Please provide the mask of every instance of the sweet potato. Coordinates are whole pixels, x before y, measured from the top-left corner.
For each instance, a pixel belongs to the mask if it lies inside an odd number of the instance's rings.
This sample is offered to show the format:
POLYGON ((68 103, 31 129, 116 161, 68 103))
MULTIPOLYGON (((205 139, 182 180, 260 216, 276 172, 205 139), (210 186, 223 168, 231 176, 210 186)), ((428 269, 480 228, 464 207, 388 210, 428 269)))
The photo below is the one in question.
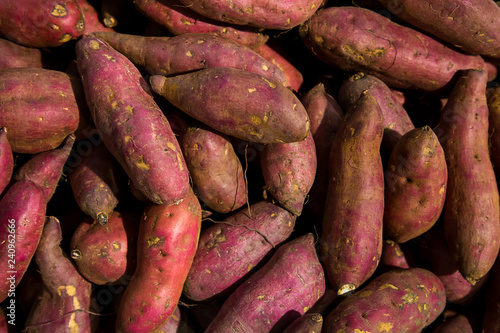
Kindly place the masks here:
POLYGON ((54 217, 47 217, 40 242, 34 258, 38 266, 44 283, 44 287, 36 301, 33 305, 26 321, 26 332, 91 332, 91 318, 88 312, 90 307, 90 298, 92 287, 91 283, 87 281, 80 275, 68 256, 62 249, 60 245, 62 239, 60 222, 54 217))
POLYGON ((304 141, 281 144, 270 144, 266 145, 260 154, 261 168, 265 183, 265 187, 282 206, 297 216, 301 215, 305 201, 315 179, 317 166, 317 160, 314 140, 310 132, 304 141))
POLYGON ((301 316, 324 294, 325 286, 324 271, 317 257, 312 234, 306 234, 284 244, 278 248, 269 261, 242 284, 226 299, 222 307, 206 330, 205 333, 246 332, 281 332, 296 319, 301 316))
POLYGON ((330 282, 340 295, 356 289, 372 275, 377 267, 382 253, 382 244, 384 200, 384 177, 380 149, 383 132, 383 117, 379 105, 373 96, 368 91, 350 108, 338 130, 331 148, 330 177, 323 219, 323 226, 320 243, 321 247, 321 257, 324 261, 325 270, 330 282))
POLYGON ((180 0, 183 4, 187 6, 192 10, 204 16, 218 21, 236 24, 253 26, 264 29, 269 29, 288 30, 302 23, 312 16, 321 5, 324 0, 307 0, 285 1, 273 0, 275 1, 254 1, 250 3, 243 1, 220 2, 212 0, 200 0, 196 1, 190 0, 180 0))
POLYGON ((92 218, 102 225, 106 224, 108 217, 113 211, 117 205, 120 194, 120 185, 121 171, 114 158, 109 152, 103 143, 92 148, 92 151, 86 156, 82 157, 81 163, 74 168, 69 175, 69 180, 73 195, 80 209, 92 218))
POLYGON ((31 0, 19 1, 5 0, 0 2, 0 35, 21 45, 32 47, 56 47, 77 38, 83 33, 85 25, 83 15, 76 0, 31 0))
POLYGON ((332 66, 346 71, 363 72, 377 77, 393 88, 403 88, 427 91, 447 90, 456 72, 461 69, 480 68, 486 68, 482 57, 463 54, 448 47, 438 41, 411 28, 395 24, 388 18, 376 12, 367 9, 355 7, 329 7, 317 11, 313 17, 301 26, 299 31, 307 47, 321 60, 332 66))
POLYGON ((226 294, 251 274, 270 251, 288 238, 292 232, 297 218, 281 207, 266 201, 261 201, 251 205, 248 210, 242 210, 207 228, 201 233, 198 248, 184 286, 183 294, 192 300, 199 301, 226 294))
POLYGON ((70 256, 74 261, 79 271, 88 281, 99 285, 118 283, 125 274, 131 276, 135 270, 136 260, 137 231, 138 231, 140 216, 131 213, 123 212, 113 212, 106 225, 100 225, 90 218, 83 220, 73 234, 70 244, 70 256))
POLYGON ((73 91, 71 77, 63 72, 39 68, 9 68, 0 70, 0 121, 0 127, 7 127, 9 132, 9 140, 13 152, 33 154, 53 149, 59 146, 66 137, 78 129, 80 109, 73 91))
POLYGON ((500 331, 500 285, 498 282, 500 278, 500 257, 499 257, 493 267, 489 276, 487 283, 485 287, 485 304, 484 315, 482 318, 482 332, 496 332, 500 331))
MULTIPOLYGON (((474 331, 470 321, 466 316, 461 314, 458 314, 446 320, 437 326, 431 333, 473 333, 474 331)), ((483 330, 483 332, 489 332, 484 330, 483 330)))
POLYGON ((317 313, 307 313, 293 321, 285 330, 283 333, 320 333, 322 329, 323 323, 323 318, 321 314, 317 313))
POLYGON ((177 35, 188 33, 212 33, 232 40, 251 48, 255 48, 265 43, 269 37, 260 32, 258 29, 244 26, 232 25, 207 18, 193 11, 189 8, 185 6, 177 0, 136 0, 134 3, 138 10, 148 18, 153 21, 168 29, 172 34, 177 35))
POLYGON ((468 53, 500 58, 500 8, 492 0, 483 0, 475 1, 473 7, 466 0, 455 0, 446 2, 431 0, 423 2, 419 1, 401 0, 394 2, 387 0, 377 0, 393 14, 411 25, 429 33, 468 53))
POLYGON ((103 25, 99 19, 99 15, 94 7, 86 0, 76 0, 82 12, 84 18, 85 26, 83 34, 88 34, 99 31, 109 31, 111 32, 115 30, 103 25))
POLYGON ((489 126, 489 136, 490 156, 494 169, 495 173, 498 174, 498 170, 500 170, 500 87, 495 87, 487 88, 487 100, 489 112, 489 116, 488 120, 489 126))
POLYGON ((180 202, 187 195, 189 187, 188 171, 176 138, 165 116, 154 100, 138 69, 124 56, 115 50, 102 40, 87 35, 77 42, 76 48, 78 67, 84 86, 86 98, 97 130, 106 147, 121 165, 135 186, 154 203, 168 205, 180 202))
POLYGON ((384 222, 384 233, 386 237, 399 243, 403 243, 424 233, 434 225, 442 213, 446 196, 447 180, 447 167, 443 149, 436 135, 429 126, 423 126, 409 131, 400 138, 392 150, 385 172, 385 199, 384 222))
POLYGON ((7 129, 3 126, 0 130, 0 196, 8 185, 12 177, 14 166, 14 160, 12 150, 10 144, 8 140, 8 136, 7 129))
POLYGON ((362 289, 344 300, 327 316, 322 331, 326 333, 341 332, 349 333, 358 332, 419 332, 435 320, 444 310, 446 303, 444 288, 440 280, 430 271, 420 268, 409 268, 389 271, 377 277, 362 289))
POLYGON ((34 48, 25 47, 17 44, 6 39, 0 38, 0 53, 2 56, 0 59, 0 69, 9 68, 27 67, 42 68, 42 53, 40 49, 34 48))
POLYGON ((205 126, 199 126, 192 124, 183 132, 179 138, 179 142, 192 180, 193 185, 196 189, 198 198, 210 208, 219 213, 228 213, 238 209, 244 205, 247 201, 247 186, 242 165, 235 152, 232 145, 227 136, 216 132, 205 126))
POLYGON ((182 74, 205 68, 216 67, 228 67, 241 69, 261 75, 271 80, 284 84, 287 78, 279 67, 261 56, 249 48, 223 37, 207 33, 190 33, 172 37, 156 37, 138 36, 109 32, 105 33, 94 33, 96 37, 104 40, 115 49, 123 54, 137 66, 144 68, 152 75, 157 74, 167 76, 182 74))
POLYGON ((201 224, 201 207, 194 193, 190 190, 186 198, 180 204, 171 206, 150 204, 144 211, 139 229, 138 241, 137 266, 134 275, 129 283, 121 300, 118 312, 116 332, 150 332, 160 327, 163 323, 175 310, 182 292, 182 288, 195 254, 198 242, 201 224))
POLYGON ((192 117, 225 134, 234 136, 240 139, 252 142, 265 143, 285 143, 301 141, 305 139, 309 131, 309 121, 307 113, 300 101, 292 91, 280 84, 254 73, 232 68, 220 67, 213 67, 186 74, 169 77, 158 75, 151 76, 150 81, 152 87, 155 92, 163 96, 174 105, 192 117))
POLYGON ((386 271, 392 269, 397 268, 401 268, 405 269, 408 268, 413 267, 413 259, 411 253, 408 248, 403 244, 399 244, 391 240, 385 240, 383 246, 382 254, 378 268, 386 271))
POLYGON ((488 109, 486 97, 486 89, 487 75, 485 71, 469 70, 462 73, 445 106, 442 111, 439 126, 435 130, 442 144, 445 154, 448 171, 448 183, 443 215, 446 237, 450 249, 462 275, 472 284, 484 276, 492 266, 498 254, 500 245, 500 208, 498 188, 488 149, 488 109))

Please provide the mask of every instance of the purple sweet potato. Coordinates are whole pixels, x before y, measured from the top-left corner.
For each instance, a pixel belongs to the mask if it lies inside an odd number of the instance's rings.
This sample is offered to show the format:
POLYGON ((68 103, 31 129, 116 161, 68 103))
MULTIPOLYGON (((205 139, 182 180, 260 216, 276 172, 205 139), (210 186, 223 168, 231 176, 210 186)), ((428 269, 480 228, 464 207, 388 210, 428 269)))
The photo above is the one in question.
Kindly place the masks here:
POLYGON ((494 169, 497 174, 500 169, 500 87, 495 87, 487 88, 487 100, 489 111, 489 117, 488 121, 489 125, 489 136, 490 156, 494 169))
POLYGON ((163 96, 174 105, 191 116, 218 131, 250 142, 267 143, 285 143, 301 141, 305 139, 309 131, 309 121, 307 113, 300 101, 292 91, 280 84, 257 74, 238 69, 223 67, 213 67, 186 74, 169 77, 158 75, 151 76, 150 81, 152 87, 155 92, 163 96))
POLYGON ((393 14, 411 25, 429 33, 468 53, 500 58, 500 7, 491 0, 475 0, 473 7, 467 0, 454 0, 445 2, 433 0, 425 1, 400 0, 396 1, 384 0, 377 0, 393 14))
POLYGON ((443 149, 436 135, 428 125, 409 131, 400 138, 392 150, 385 172, 385 199, 384 222, 384 236, 399 243, 403 243, 424 233, 434 225, 442 213, 446 196, 447 176, 447 167, 443 149))
POLYGON ((34 48, 25 47, 17 44, 6 39, 0 38, 0 69, 9 68, 27 67, 42 68, 42 53, 40 49, 34 48))
POLYGON ((84 17, 85 26, 83 34, 88 34, 99 31, 109 31, 111 32, 115 30, 103 25, 99 19, 99 16, 95 8, 86 0, 76 0, 81 10, 84 17))
POLYGON ((446 236, 447 242, 460 271, 469 283, 473 284, 484 276, 491 268, 498 254, 500 245, 500 208, 498 188, 488 149, 488 109, 486 95, 487 72, 483 71, 469 70, 463 72, 450 95, 447 102, 442 111, 439 126, 435 130, 442 144, 445 154, 448 171, 448 183, 443 215, 446 236))
POLYGON ((315 179, 317 166, 317 160, 314 140, 310 132, 304 141, 280 144, 270 144, 266 145, 260 154, 261 168, 265 183, 265 187, 282 206, 297 216, 301 215, 305 201, 315 179))
POLYGON ((139 36, 109 32, 104 33, 97 33, 93 35, 105 41, 115 49, 123 54, 137 66, 144 68, 152 75, 157 74, 167 76, 172 76, 210 67, 228 67, 241 69, 261 75, 273 81, 285 84, 286 77, 280 68, 249 48, 233 41, 210 33, 190 33, 172 37, 155 37, 139 36))
POLYGON ((100 39, 87 35, 78 41, 76 47, 78 67, 84 86, 86 98, 97 130, 105 145, 120 164, 136 187, 154 203, 168 205, 180 202, 187 195, 189 188, 189 180, 188 171, 178 142, 165 116, 154 100, 138 69, 124 56, 100 39))
POLYGON ((216 132, 205 126, 198 126, 193 124, 187 127, 178 139, 192 180, 193 186, 195 187, 198 198, 210 208, 219 213, 228 213, 238 209, 244 205, 247 201, 247 186, 242 165, 235 152, 232 145, 227 136, 216 132))
POLYGON ((304 314, 324 294, 325 288, 324 271, 317 257, 314 242, 313 234, 306 234, 280 246, 267 263, 252 275, 227 298, 222 307, 204 333, 247 332, 281 332, 296 319, 304 314))
POLYGON ((56 47, 77 38, 83 33, 85 25, 83 15, 79 6, 76 0, 28 0, 22 1, 4 0, 0 2, 0 35, 19 44, 31 47, 56 47))
POLYGON ((207 228, 201 233, 197 252, 184 286, 184 295, 193 300, 200 301, 224 294, 231 290, 253 271, 271 250, 287 239, 293 231, 296 217, 277 205, 264 201, 260 201, 250 206, 248 210, 242 210, 207 228))
POLYGON ((404 244, 399 244, 391 240, 385 240, 383 246, 382 254, 378 268, 380 268, 384 270, 388 270, 396 268, 401 268, 405 269, 413 266, 413 259, 409 250, 404 244))
POLYGON ((311 17, 318 9, 324 0, 306 0, 284 1, 276 0, 272 1, 266 0, 261 0, 249 2, 240 0, 226 1, 204 0, 192 1, 194 0, 180 0, 183 4, 187 6, 192 10, 206 17, 219 21, 233 24, 248 25, 264 29, 269 29, 288 30, 302 23, 311 17))
POLYGON ((59 146, 66 137, 78 129, 80 109, 73 90, 71 77, 63 72, 39 68, 9 68, 0 70, 0 120, 0 127, 7 127, 9 132, 9 140, 13 152, 33 154, 53 149, 59 146))
POLYGON ((74 168, 69 175, 69 180, 73 195, 80 209, 92 218, 102 225, 106 224, 108 217, 113 211, 117 205, 120 194, 120 189, 119 184, 121 176, 121 171, 114 158, 103 144, 92 147, 92 151, 86 156, 82 157, 81 163, 74 168))
POLYGON ((196 252, 201 226, 201 209, 198 199, 190 189, 187 196, 180 204, 171 206, 150 204, 144 211, 139 229, 137 257, 137 266, 135 272, 122 297, 118 311, 116 332, 151 332, 161 327, 167 318, 174 312, 182 293, 182 288, 196 252))
POLYGON ((261 33, 258 29, 245 26, 232 25, 207 18, 193 11, 189 8, 185 6, 177 0, 136 0, 134 3, 138 10, 148 18, 169 30, 171 34, 178 35, 188 33, 212 33, 232 40, 251 48, 255 48, 266 43, 269 37, 261 33))
POLYGON ((12 177, 14 166, 14 160, 12 150, 10 144, 8 140, 8 133, 6 128, 3 126, 0 130, 0 196, 8 185, 12 177))
POLYGON ((35 255, 35 260, 38 266, 43 280, 44 286, 32 308, 26 322, 26 332, 91 332, 91 318, 89 314, 92 284, 84 279, 80 274, 60 245, 62 240, 61 227, 58 220, 54 217, 47 217, 40 242, 35 255))
POLYGON ((377 77, 393 88, 404 88, 428 91, 434 91, 447 88, 458 70, 465 69, 486 68, 483 59, 479 56, 466 55, 450 48, 438 41, 411 28, 395 24, 388 18, 378 13, 365 8, 351 7, 329 7, 317 11, 315 15, 300 27, 300 33, 306 45, 319 59, 328 64, 346 71, 363 72, 377 77))
POLYGON ((323 324, 323 316, 319 313, 307 313, 293 321, 285 330, 283 333, 321 333, 322 328, 323 324))
POLYGON ((338 130, 331 148, 330 177, 323 219, 323 226, 320 243, 321 247, 321 258, 324 259, 325 270, 330 282, 339 295, 356 289, 372 275, 377 267, 382 253, 382 245, 384 201, 384 174, 380 152, 380 148, 383 132, 383 117, 379 105, 373 96, 368 91, 350 108, 338 130))
POLYGON ((444 310, 446 303, 444 288, 440 280, 430 271, 420 268, 411 268, 389 271, 377 277, 362 289, 344 300, 327 316, 323 328, 323 332, 328 333, 381 332, 419 332, 435 320, 444 310))
POLYGON ((496 262, 492 269, 488 279, 487 285, 485 287, 485 306, 484 315, 482 319, 482 332, 500 332, 500 285, 498 282, 500 279, 500 256, 496 261, 496 262))

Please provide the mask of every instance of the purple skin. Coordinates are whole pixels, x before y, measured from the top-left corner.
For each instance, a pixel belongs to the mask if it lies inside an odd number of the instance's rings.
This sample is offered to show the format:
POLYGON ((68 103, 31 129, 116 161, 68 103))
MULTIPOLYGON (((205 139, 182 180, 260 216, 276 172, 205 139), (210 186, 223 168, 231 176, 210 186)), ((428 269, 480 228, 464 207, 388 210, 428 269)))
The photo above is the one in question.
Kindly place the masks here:
POLYGON ((427 91, 435 91, 449 88, 449 84, 456 72, 461 69, 478 68, 485 68, 485 64, 481 57, 466 55, 447 47, 443 44, 413 29, 395 24, 389 19, 382 15, 368 9, 355 7, 328 7, 317 11, 315 15, 300 27, 300 33, 306 46, 321 60, 332 66, 348 71, 357 72, 361 71, 377 77, 393 88, 411 89, 427 91))
POLYGON ((26 321, 27 332, 61 332, 65 331, 86 332, 91 332, 91 316, 85 311, 89 311, 92 285, 81 276, 65 252, 61 249, 60 244, 62 239, 60 222, 54 217, 47 217, 41 240, 35 255, 35 259, 43 280, 44 286, 32 308, 29 316, 26 321), (46 325, 41 323, 52 322, 46 325))
POLYGON ((463 276, 472 284, 485 276, 492 266, 498 254, 500 245, 500 207, 497 183, 490 157, 488 143, 488 109, 486 97, 486 91, 487 75, 486 71, 469 70, 462 72, 441 113, 440 123, 435 131, 444 149, 448 171, 448 182, 443 217, 447 242, 459 269, 463 276))
POLYGON ((194 33, 171 37, 150 37, 130 35, 113 32, 102 32, 92 34, 96 37, 106 41, 111 46, 129 58, 135 65, 143 67, 152 75, 172 76, 210 67, 228 67, 241 69, 261 75, 274 82, 285 84, 286 78, 281 69, 249 48, 223 37, 208 33, 194 33))
POLYGON ((78 68, 82 78, 87 100, 96 128, 109 151, 118 161, 136 187, 154 203, 168 205, 179 203, 187 195, 189 188, 189 174, 179 144, 165 116, 154 100, 138 69, 124 56, 102 41, 89 35, 80 39, 76 45, 78 68))
POLYGON ((257 74, 233 68, 215 67, 197 71, 192 73, 169 77, 158 75, 151 76, 150 81, 153 90, 164 97, 175 106, 191 116, 218 131, 250 142, 265 143, 287 143, 301 141, 305 139, 309 131, 309 120, 306 110, 293 92, 284 86, 257 74))
POLYGON ((233 40, 238 43, 254 49, 266 43, 269 37, 261 33, 257 29, 246 26, 232 25, 218 21, 209 19, 193 11, 176 0, 137 0, 133 3, 140 12, 151 20, 159 24, 169 30, 173 35, 179 35, 189 33, 209 33, 233 40))
POLYGON ((315 179, 317 166, 317 160, 314 140, 310 132, 305 140, 298 142, 283 144, 270 144, 266 145, 260 155, 261 168, 265 183, 266 188, 279 203, 285 208, 297 216, 301 215, 305 199, 310 190, 315 179))
POLYGON ((204 333, 255 332, 281 332, 296 319, 305 313, 325 293, 325 283, 324 272, 316 254, 313 234, 306 234, 284 244, 279 248, 265 265, 252 275, 227 298, 222 307, 204 333))
POLYGON ((395 268, 410 268, 411 258, 408 251, 403 251, 408 248, 402 248, 402 245, 395 242, 391 240, 385 240, 383 247, 381 259, 378 268, 385 270, 383 271, 389 270, 395 268))
POLYGON ((283 333, 319 333, 322 331, 323 321, 323 316, 319 313, 307 313, 293 321, 285 330, 283 333))
POLYGON ((246 209, 242 210, 211 226, 201 233, 198 248, 185 284, 183 294, 194 301, 201 301, 232 290, 248 276, 267 254, 291 235, 295 224, 296 217, 278 206, 265 201, 261 201, 250 206, 251 217, 246 209))
POLYGON ((13 183, 3 196, 0 202, 0 222, 4 227, 0 228, 0 259, 2 260, 0 264, 1 271, 0 276, 3 282, 0 289, 0 302, 4 301, 8 296, 10 288, 10 280, 6 279, 13 275, 15 278, 15 285, 17 285, 23 276, 27 269, 35 252, 41 236, 46 212, 46 201, 44 195, 44 191, 34 183, 27 179, 23 179, 13 183), (9 257, 9 246, 13 241, 12 234, 15 234, 15 258, 9 257), (9 275, 8 271, 16 271, 17 273, 9 275), (9 228, 13 221, 15 229, 9 228), (14 268, 9 266, 13 264, 14 268))
POLYGON ((336 333, 348 327, 347 332, 365 331, 370 332, 419 332, 435 320, 444 310, 446 303, 445 291, 441 282, 432 272, 419 268, 411 268, 409 269, 396 269, 385 273, 377 277, 361 290, 340 302, 336 308, 327 316, 323 328, 323 333, 336 333))
POLYGON ((347 112, 343 122, 338 130, 331 149, 330 176, 323 220, 323 228, 320 242, 321 248, 321 256, 324 260, 325 270, 332 285, 339 295, 356 289, 372 275, 377 267, 382 253, 383 214, 384 210, 384 174, 380 152, 380 148, 383 132, 383 116, 377 102, 371 94, 367 92, 361 96, 351 109, 347 112))
POLYGON ((27 67, 42 68, 42 53, 40 49, 34 48, 30 48, 19 45, 6 39, 0 38, 0 53, 3 57, 0 57, 0 69, 11 68, 27 67))
POLYGON ((14 160, 12 150, 10 144, 8 140, 8 134, 7 129, 4 127, 0 129, 0 195, 1 195, 10 182, 13 173, 14 165, 14 160))

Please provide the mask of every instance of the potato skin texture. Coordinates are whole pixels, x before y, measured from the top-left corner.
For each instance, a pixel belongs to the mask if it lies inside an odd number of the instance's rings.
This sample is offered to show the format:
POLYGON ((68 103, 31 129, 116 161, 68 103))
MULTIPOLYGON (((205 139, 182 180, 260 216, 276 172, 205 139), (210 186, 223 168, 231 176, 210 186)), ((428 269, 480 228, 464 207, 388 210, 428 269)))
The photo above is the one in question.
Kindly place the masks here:
POLYGON ((268 262, 241 285, 227 298, 219 311, 204 333, 249 332, 281 332, 297 318, 304 314, 324 293, 325 289, 324 271, 317 257, 312 234, 306 234, 281 245, 268 262))
POLYGON ((319 313, 307 313, 293 321, 285 330, 283 333, 319 333, 322 331, 323 321, 323 316, 319 313))
POLYGON ((124 56, 99 39, 89 35, 80 39, 76 45, 78 68, 82 77, 86 98, 97 130, 105 145, 120 164, 136 187, 154 203, 168 205, 180 202, 187 195, 189 188, 188 171, 176 138, 165 116, 154 100, 138 69, 124 56))
POLYGON ((171 206, 150 204, 144 211, 139 229, 137 259, 137 266, 134 274, 123 295, 118 312, 116 332, 150 332, 161 327, 165 321, 175 310, 182 292, 182 288, 196 252, 201 226, 201 208, 199 202, 191 189, 186 197, 180 204, 171 206))
POLYGON ((300 32, 307 47, 321 60, 328 64, 346 71, 356 72, 361 71, 379 78, 392 88, 412 89, 426 91, 448 90, 450 82, 457 71, 463 69, 476 68, 480 69, 485 68, 484 61, 478 56, 466 55, 447 47, 443 44, 413 29, 395 24, 384 16, 368 9, 353 7, 330 7, 316 11, 315 15, 300 27, 300 32))
POLYGON ((305 139, 309 130, 309 121, 307 113, 300 101, 292 91, 280 84, 254 73, 232 68, 220 67, 215 67, 197 71, 192 73, 170 77, 155 75, 151 76, 150 83, 154 91, 165 98, 188 115, 221 132, 249 142, 268 143, 285 143, 301 141, 305 139))
POLYGON ((321 257, 324 261, 326 273, 333 287, 339 295, 357 288, 373 274, 379 262, 382 251, 382 244, 384 200, 384 177, 380 149, 383 132, 383 117, 379 106, 371 93, 363 94, 346 115, 338 130, 331 148, 330 177, 323 219, 323 227, 320 241, 321 249, 321 257))
POLYGON ((436 134, 440 137, 445 154, 448 171, 448 182, 443 217, 447 242, 460 271, 469 283, 473 284, 484 276, 491 268, 498 254, 500 245, 500 208, 498 188, 488 149, 488 109, 486 95, 487 72, 483 71, 469 70, 462 73, 458 81, 441 113, 440 123, 435 130, 436 134))
POLYGON ((412 268, 408 269, 396 269, 385 273, 377 277, 362 289, 340 302, 336 308, 327 316, 323 328, 324 333, 336 333, 340 332, 351 333, 363 331, 372 332, 418 332, 431 323, 443 312, 446 304, 445 292, 441 281, 430 271, 420 268, 412 268))
POLYGON ((0 91, 0 127, 7 127, 9 132, 9 140, 13 152, 18 153, 33 154, 57 148, 69 134, 74 133, 78 127, 80 118, 78 104, 72 86, 71 78, 63 72, 39 68, 12 68, 0 70, 0 86, 6 87, 0 91))
POLYGON ((201 233, 198 248, 184 286, 184 295, 192 300, 200 301, 226 294, 240 284, 245 277, 256 269, 273 248, 285 241, 291 235, 297 218, 284 209, 270 202, 261 201, 251 205, 248 211, 244 209, 207 228, 201 233))
POLYGON ((0 129, 0 196, 6 188, 10 182, 13 173, 14 167, 14 160, 12 150, 8 138, 8 134, 7 129, 4 127, 0 129))
POLYGON ((489 133, 490 157, 496 173, 498 174, 498 170, 500 169, 500 87, 492 87, 487 89, 487 100, 489 112, 489 116, 488 120, 489 126, 489 133))
POLYGON ((25 47, 17 44, 6 39, 0 38, 0 53, 2 56, 0 59, 0 69, 11 68, 27 67, 42 68, 42 54, 40 49, 34 48, 25 47))

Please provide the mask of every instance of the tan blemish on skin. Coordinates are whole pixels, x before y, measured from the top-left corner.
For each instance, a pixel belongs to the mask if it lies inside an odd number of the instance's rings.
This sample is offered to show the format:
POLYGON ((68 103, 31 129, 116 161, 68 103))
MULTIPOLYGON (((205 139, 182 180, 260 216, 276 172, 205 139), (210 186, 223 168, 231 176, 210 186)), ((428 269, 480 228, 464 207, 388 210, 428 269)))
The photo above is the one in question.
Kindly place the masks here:
POLYGON ((251 263, 250 263, 247 268, 247 272, 248 272, 253 268, 253 264, 251 263))
POLYGON ((39 117, 39 121, 43 121, 43 117, 39 117))
POLYGON ((445 185, 444 185, 440 188, 439 193, 441 195, 443 195, 445 191, 445 185))
POLYGON ((399 288, 392 284, 388 283, 387 283, 383 285, 379 288, 379 290, 383 290, 389 288, 395 290, 399 290, 399 288))
POLYGON ((418 309, 420 313, 424 312, 428 312, 429 310, 429 305, 427 304, 421 304, 423 305, 418 305, 418 309))
POLYGON ((171 142, 167 142, 167 147, 172 150, 175 151, 176 151, 176 149, 175 145, 171 142))
POLYGON ((109 60, 113 62, 116 62, 115 58, 107 54, 103 55, 109 60))
POLYGON ((418 300, 418 296, 410 289, 406 289, 407 294, 406 294, 401 298, 404 304, 412 304, 417 302, 418 300))
POLYGON ((112 109, 115 109, 117 106, 117 101, 113 101, 111 104, 112 109))
POLYGON ((249 93, 253 93, 254 92, 258 90, 255 88, 249 88, 248 91, 249 93))
POLYGON ((51 13, 52 16, 57 17, 63 17, 67 15, 68 14, 67 9, 63 6, 59 4, 56 4, 53 9, 51 13))
POLYGON ((131 114, 132 115, 134 115, 133 107, 129 105, 128 104, 125 108, 125 110, 131 114))
POLYGON ((148 164, 144 162, 142 154, 140 157, 139 155, 139 159, 136 163, 136 166, 141 169, 144 170, 148 170, 150 169, 150 165, 148 165, 148 164))
POLYGON ((257 137, 259 140, 262 139, 263 135, 254 131, 250 131, 250 135, 257 137))
POLYGON ((258 116, 255 115, 251 116, 251 121, 256 125, 260 125, 262 122, 261 118, 258 116))
POLYGON ((377 331, 380 332, 391 332, 393 327, 393 325, 391 323, 387 322, 379 322, 377 326, 377 331))
POLYGON ((257 300, 263 300, 264 299, 266 295, 259 295, 258 297, 257 295, 257 300))
POLYGON ((55 24, 52 24, 50 25, 51 29, 58 31, 56 30, 60 30, 60 27, 59 26, 55 24))
POLYGON ((205 41, 200 39, 200 40, 197 41, 197 44, 201 44, 205 43, 205 41))
POLYGON ((76 313, 72 313, 70 317, 69 323, 68 324, 69 332, 72 333, 78 333, 79 331, 79 326, 76 321, 75 319, 76 317, 76 313))
POLYGON ((148 248, 149 247, 153 246, 159 243, 160 242, 160 238, 158 237, 153 237, 155 238, 150 238, 147 240, 148 244, 148 248))
POLYGON ((65 43, 71 40, 72 39, 72 35, 70 34, 64 34, 59 38, 59 42, 61 43, 65 43))
POLYGON ((366 297, 370 297, 368 296, 372 295, 373 291, 369 290, 364 290, 366 291, 361 291, 358 295, 358 297, 364 298, 366 297))
POLYGON ((264 77, 261 77, 263 81, 265 81, 269 86, 270 87, 273 89, 277 88, 276 87, 276 84, 275 84, 264 77))
POLYGON ((76 289, 73 285, 70 285, 66 286, 62 286, 58 287, 57 291, 59 296, 63 295, 62 294, 62 290, 65 290, 67 295, 72 297, 76 295, 76 289))
POLYGON ((58 91, 59 95, 64 98, 68 96, 66 95, 62 92, 62 91, 58 91))
POLYGON ((180 154, 178 152, 176 156, 177 158, 180 172, 181 171, 183 171, 184 170, 183 161, 180 154))
POLYGON ((120 244, 116 243, 118 242, 114 242, 113 241, 112 246, 115 250, 119 250, 120 248, 120 244))
POLYGON ((130 139, 130 135, 129 137, 128 135, 124 137, 125 143, 129 143, 130 139))
POLYGON ((354 329, 354 333, 371 333, 369 331, 365 331, 357 329, 354 329))
POLYGON ((428 156, 432 153, 432 149, 428 147, 424 147, 422 151, 422 152, 424 156, 428 156))
POLYGON ((193 53, 191 51, 187 51, 186 54, 188 57, 193 57, 193 53))
POLYGON ((304 314, 305 313, 309 310, 309 306, 305 306, 303 309, 304 314))
POLYGON ((89 44, 90 47, 94 50, 99 50, 100 48, 99 43, 95 40, 91 40, 89 44))
POLYGON ((265 65, 262 65, 262 69, 265 71, 269 71, 267 70, 269 69, 267 65, 263 64, 265 65))

